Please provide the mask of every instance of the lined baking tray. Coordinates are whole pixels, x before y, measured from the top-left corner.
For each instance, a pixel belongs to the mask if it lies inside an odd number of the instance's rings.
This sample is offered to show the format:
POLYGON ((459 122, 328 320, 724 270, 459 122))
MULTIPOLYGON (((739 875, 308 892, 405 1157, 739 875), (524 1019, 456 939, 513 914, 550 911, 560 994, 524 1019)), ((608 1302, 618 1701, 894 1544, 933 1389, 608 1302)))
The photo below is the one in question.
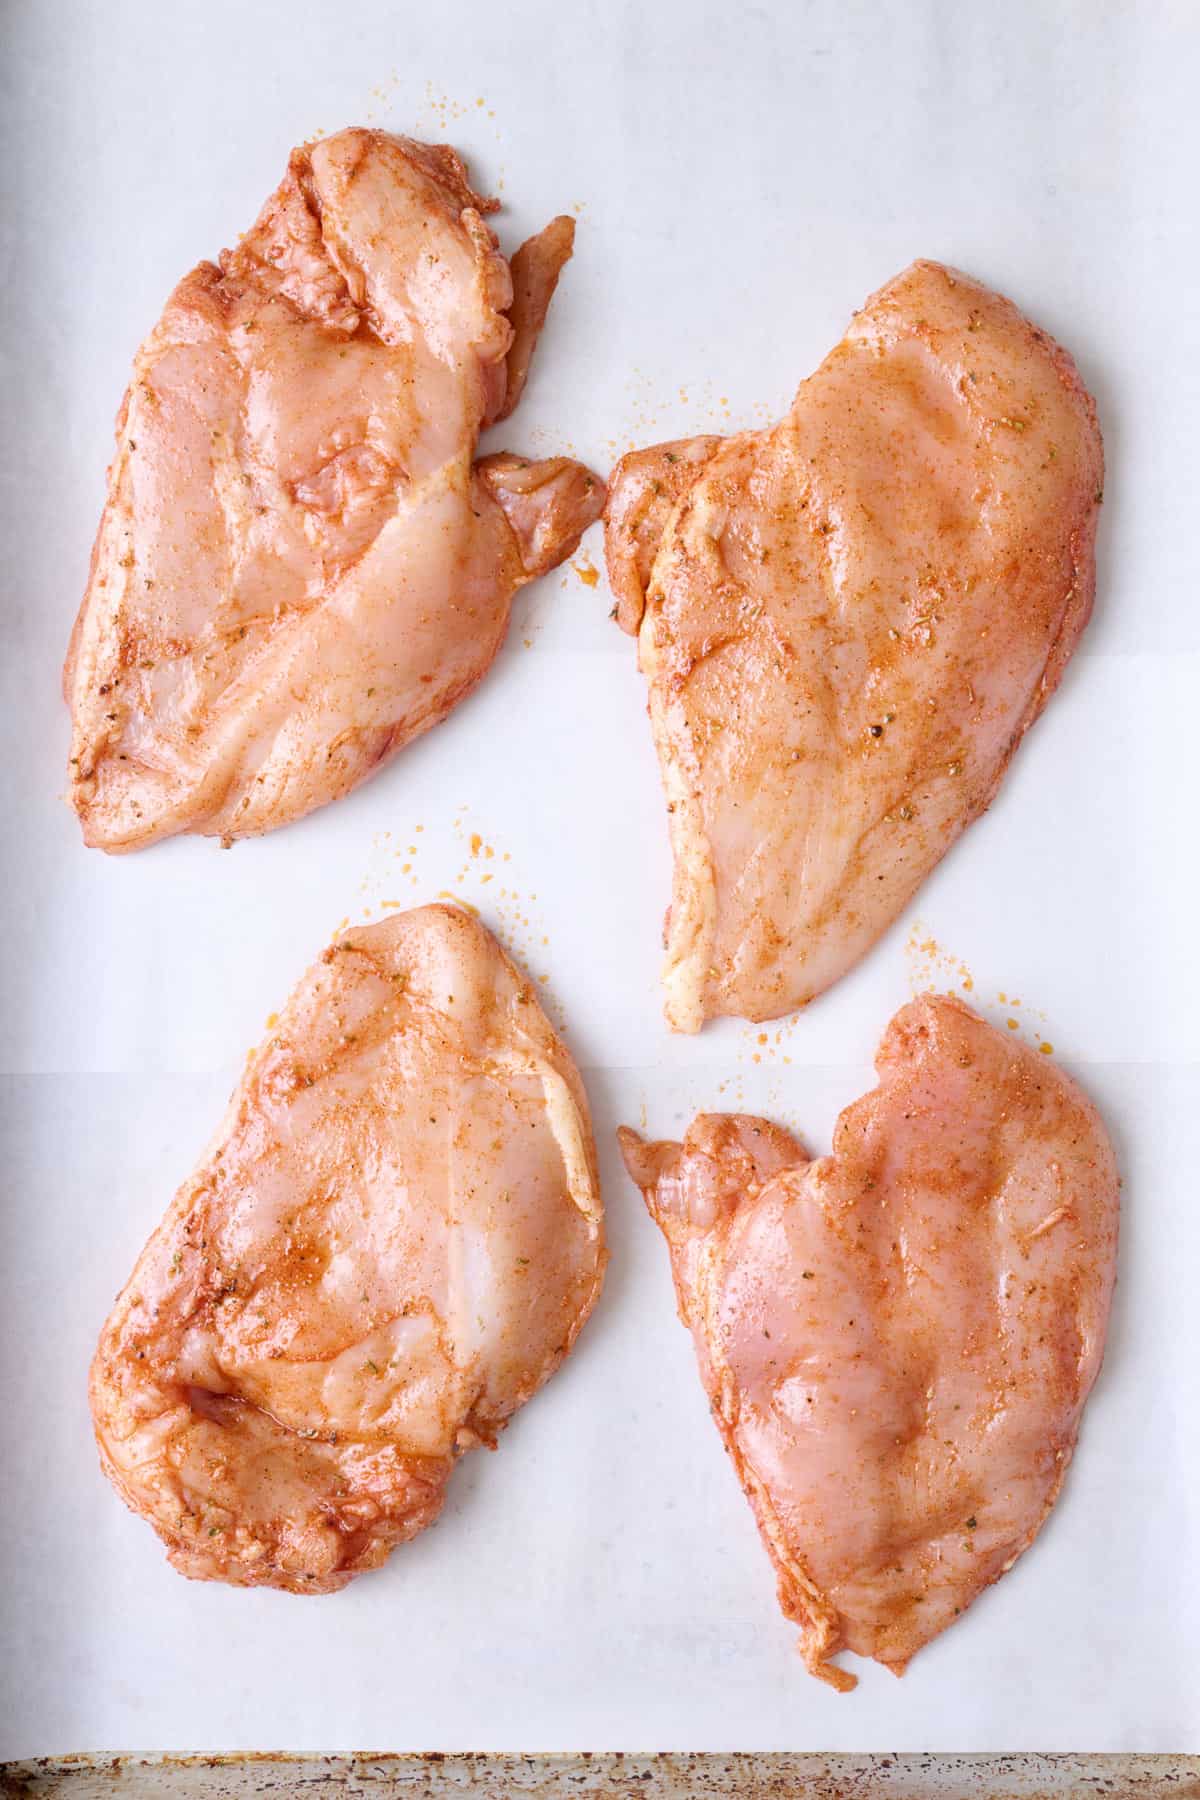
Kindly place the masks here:
MULTIPOLYGON (((3 13, 4 365, 8 427, 0 447, 8 625, 3 659, 6 807, 0 1105, 6 1176, 0 1345, 6 1436, 0 1467, 0 1756, 206 1752, 555 1752, 645 1746, 695 1751, 1183 1753, 1200 1749, 1200 1458, 1196 1420, 1200 1014, 1195 947, 1194 723, 1200 682, 1200 535, 1194 531, 1200 356, 1195 15, 1185 4, 812 0, 794 7, 632 3, 304 7, 242 0, 10 0, 3 13), (182 840, 118 861, 84 851, 61 796, 67 738, 57 679, 102 497, 111 426, 133 352, 178 276, 247 226, 297 140, 355 121, 454 142, 505 204, 496 223, 509 249, 558 210, 578 210, 578 237, 525 400, 490 448, 573 453, 601 470, 636 442, 764 422, 832 345, 865 295, 918 254, 954 261, 1008 293, 1071 348, 1099 402, 1109 461, 1096 617, 1059 695, 1020 751, 1004 789, 871 958, 803 1017, 767 1034, 732 1023, 674 1040, 661 1027, 657 937, 670 881, 662 804, 632 647, 610 623, 599 541, 519 600, 508 645, 479 694, 359 792, 293 828, 231 850, 182 840), (487 1455, 461 1467, 440 1525, 340 1596, 309 1600, 184 1583, 97 1471, 83 1385, 97 1330, 138 1250, 210 1135, 247 1049, 336 926, 448 891, 476 904, 538 979, 583 1068, 601 1146, 613 1263, 604 1297, 568 1364, 487 1455), (962 982, 983 1011, 1051 1043, 1103 1108, 1125 1175, 1122 1263, 1107 1360, 1060 1505, 1034 1549, 900 1680, 867 1664, 848 1698, 805 1677, 747 1509, 708 1419, 659 1241, 613 1152, 618 1122, 676 1133, 703 1106, 763 1111, 825 1150, 838 1109, 871 1084, 870 1054, 889 1016, 918 987, 962 982), (484 885, 474 833, 505 874, 484 885)), ((104 1781, 176 1782, 176 1767, 132 1763, 104 1781)), ((188 1780, 262 1779, 224 1764, 188 1780)))

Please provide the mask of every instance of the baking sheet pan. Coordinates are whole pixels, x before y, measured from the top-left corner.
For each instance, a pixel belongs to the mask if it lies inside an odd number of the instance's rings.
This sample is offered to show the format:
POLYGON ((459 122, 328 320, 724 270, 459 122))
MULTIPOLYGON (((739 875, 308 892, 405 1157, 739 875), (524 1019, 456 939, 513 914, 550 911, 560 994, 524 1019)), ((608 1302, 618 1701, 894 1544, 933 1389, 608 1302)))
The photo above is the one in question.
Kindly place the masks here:
POLYGON ((1159 1756, 829 1756, 794 1754, 697 1755, 664 1753, 648 1756, 617 1754, 548 1757, 452 1756, 177 1758, 85 1757, 29 1762, 0 1773, 0 1794, 19 1800, 172 1800, 262 1800, 263 1796, 345 1795, 367 1800, 445 1800, 463 1794, 506 1800, 716 1800, 1069 1800, 1101 1795, 1107 1800, 1194 1800, 1200 1793, 1200 1759, 1159 1756))
POLYGON ((2 28, 3 289, 6 817, 0 1096, 7 1188, 3 1209, 0 1756, 110 1751, 559 1751, 637 1746, 695 1751, 1185 1752, 1200 1749, 1200 1464, 1196 1426, 1200 1006, 1194 945, 1196 693, 1200 692, 1196 429, 1200 382, 1197 19, 1191 4, 817 0, 789 6, 383 4, 7 0, 2 28), (794 1023, 764 1033, 729 1022, 689 1041, 665 1035, 656 983, 669 870, 661 799, 632 647, 608 621, 599 542, 519 600, 508 646, 479 694, 361 791, 296 827, 228 852, 196 840, 113 861, 83 850, 61 796, 66 737, 57 676, 102 496, 112 422, 133 351, 178 275, 248 225, 295 141, 354 121, 454 142, 506 206, 497 222, 507 248, 561 209, 577 211, 579 237, 526 398, 491 447, 580 454, 601 470, 638 441, 767 420, 837 338, 855 304, 916 254, 945 258, 1000 286, 1072 348, 1099 402, 1109 458, 1097 614, 1060 694, 1021 750, 1002 794, 861 969, 794 1023), (543 983, 585 1072, 600 1141, 613 1256, 606 1294, 569 1364, 488 1455, 462 1465, 440 1525, 341 1596, 308 1600, 184 1583, 98 1474, 83 1385, 95 1334, 138 1249, 209 1136, 246 1050, 338 923, 445 893, 476 903, 543 983), (1121 1274, 1108 1355, 1062 1501, 1033 1551, 898 1681, 870 1664, 848 1699, 805 1677, 746 1507, 707 1417, 659 1240, 615 1160, 617 1122, 677 1132, 700 1106, 760 1109, 825 1149, 838 1108, 864 1089, 883 1024, 914 988, 967 981, 981 1009, 1052 1045, 1104 1109, 1126 1178, 1121 1274))

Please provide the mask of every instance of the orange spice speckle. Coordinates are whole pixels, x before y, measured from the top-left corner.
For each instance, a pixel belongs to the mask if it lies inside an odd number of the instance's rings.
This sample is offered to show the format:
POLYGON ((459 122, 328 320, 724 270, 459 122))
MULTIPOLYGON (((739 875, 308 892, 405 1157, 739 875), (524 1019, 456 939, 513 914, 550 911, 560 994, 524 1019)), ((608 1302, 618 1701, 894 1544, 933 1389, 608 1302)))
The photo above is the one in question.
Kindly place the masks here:
POLYGON ((1018 1021, 1010 1017, 1006 1022, 1007 1028, 1014 1031, 1018 1029, 1018 1021))
POLYGON ((587 556, 573 563, 572 566, 582 583, 589 588, 593 588, 598 584, 599 572, 587 556))
POLYGON ((479 833, 473 833, 470 838, 470 850, 473 857, 478 855, 482 846, 482 840, 479 833))
POLYGON ((267 1016, 266 1023, 266 1029, 272 1029, 277 1025, 279 1017, 278 1012, 272 1012, 267 1016))
POLYGON ((1044 1041, 1039 1044, 1039 1050, 1042 1054, 1047 1055, 1053 1054, 1053 1046, 1049 1041, 1044 1041))
POLYGON ((970 970, 965 961, 944 949, 930 932, 924 921, 917 919, 912 925, 905 948, 910 988, 914 995, 928 990, 948 992, 955 988, 968 993, 973 989, 974 983, 970 970))
POLYGON ((453 902, 476 917, 480 917, 479 910, 476 906, 449 890, 440 890, 436 898, 453 902))

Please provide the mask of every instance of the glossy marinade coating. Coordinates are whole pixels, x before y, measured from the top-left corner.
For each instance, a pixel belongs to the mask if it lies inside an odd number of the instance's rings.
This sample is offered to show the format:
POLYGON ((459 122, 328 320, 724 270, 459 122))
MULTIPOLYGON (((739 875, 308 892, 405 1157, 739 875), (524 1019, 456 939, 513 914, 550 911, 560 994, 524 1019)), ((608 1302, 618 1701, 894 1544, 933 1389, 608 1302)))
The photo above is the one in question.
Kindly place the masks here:
POLYGON ((1100 1365, 1115 1274, 1120 1183, 1104 1125, 1079 1087, 1043 1057, 950 999, 928 995, 906 1006, 891 1022, 877 1054, 878 1087, 841 1113, 831 1155, 810 1161, 791 1134, 751 1116, 700 1115, 681 1143, 647 1144, 623 1130, 625 1161, 668 1241, 681 1317, 692 1331, 704 1388, 778 1574, 781 1607, 800 1627, 809 1670, 842 1688, 855 1680, 829 1660, 844 1646, 899 1672, 1032 1542, 1056 1498, 1075 1444, 1083 1407, 1100 1365))
POLYGON ((533 988, 481 925, 456 908, 431 906, 342 934, 305 977, 248 1067, 211 1149, 150 1240, 102 1333, 91 1374, 91 1404, 103 1467, 127 1503, 155 1526, 175 1566, 189 1576, 313 1593, 337 1589, 436 1518, 456 1459, 475 1444, 493 1445, 502 1426, 562 1362, 596 1299, 605 1266, 602 1214, 587 1101, 576 1067, 539 1007, 533 988))
POLYGON ((993 798, 1014 749, 1053 691, 1091 611, 1103 460, 1095 409, 1069 356, 1007 300, 940 264, 918 262, 878 292, 772 429, 663 445, 625 458, 613 474, 605 545, 620 624, 636 634, 668 807, 674 866, 664 979, 668 1022, 685 1032, 722 1013, 767 1020, 806 1005, 854 965, 900 912, 944 853, 993 798))
POLYGON ((559 218, 515 254, 511 273, 453 150, 352 129, 293 152, 286 177, 237 248, 183 278, 139 354, 120 416, 105 508, 63 680, 73 722, 69 791, 89 845, 128 851, 181 831, 235 838, 272 829, 346 793, 413 738, 441 720, 484 676, 503 640, 515 589, 566 557, 603 506, 603 483, 564 457, 536 463, 505 453, 474 461, 478 433, 516 404, 559 271, 570 254, 574 223, 559 218))

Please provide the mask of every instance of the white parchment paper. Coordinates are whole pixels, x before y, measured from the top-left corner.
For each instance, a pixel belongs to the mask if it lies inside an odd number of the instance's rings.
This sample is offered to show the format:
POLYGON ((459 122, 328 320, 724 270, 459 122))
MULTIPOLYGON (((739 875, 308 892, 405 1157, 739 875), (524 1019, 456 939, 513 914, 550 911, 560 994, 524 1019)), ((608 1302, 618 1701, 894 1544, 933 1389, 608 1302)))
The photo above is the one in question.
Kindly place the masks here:
POLYGON ((1200 1455, 1197 1425, 1200 1102, 1194 777, 1200 709, 1198 23, 1188 0, 905 0, 726 6, 708 0, 308 5, 280 0, 7 0, 2 29, 4 654, 3 1197, 0 1756, 87 1750, 397 1749, 1200 1750, 1200 1455), (455 143, 507 208, 497 221, 507 248, 563 208, 578 212, 578 240, 525 401, 492 447, 580 454, 601 470, 638 441, 761 422, 780 410, 868 292, 919 254, 950 260, 1003 289, 1072 348, 1099 403, 1109 459, 1097 615, 1058 696, 1019 754, 1002 793, 873 956, 796 1023, 764 1033, 732 1022, 680 1041, 661 1026, 657 942, 669 877, 664 815, 632 646, 608 621, 609 594, 568 567, 519 600, 509 643, 480 693, 353 797, 284 832, 231 850, 183 840, 119 861, 85 850, 61 796, 67 736, 57 677, 101 504, 112 422, 133 352, 178 276, 247 227, 298 140, 351 123, 373 123, 455 143), (604 1299, 569 1364, 488 1455, 464 1463, 439 1526, 339 1596, 309 1600, 185 1583, 99 1476, 84 1381, 97 1330, 136 1253, 211 1133, 247 1048, 338 924, 445 892, 471 899, 539 976, 585 1072, 603 1156, 613 1263, 604 1299), (1096 1097, 1115 1135, 1126 1183, 1120 1283, 1107 1360, 1062 1501, 1034 1549, 899 1681, 870 1664, 849 1698, 804 1675, 751 1519, 706 1412, 659 1239, 613 1154, 618 1121, 677 1133, 699 1107, 742 1106, 785 1119, 822 1151, 839 1108, 871 1083, 870 1056, 887 1019, 918 985, 970 982, 973 1001, 1054 1049, 1096 1097))

